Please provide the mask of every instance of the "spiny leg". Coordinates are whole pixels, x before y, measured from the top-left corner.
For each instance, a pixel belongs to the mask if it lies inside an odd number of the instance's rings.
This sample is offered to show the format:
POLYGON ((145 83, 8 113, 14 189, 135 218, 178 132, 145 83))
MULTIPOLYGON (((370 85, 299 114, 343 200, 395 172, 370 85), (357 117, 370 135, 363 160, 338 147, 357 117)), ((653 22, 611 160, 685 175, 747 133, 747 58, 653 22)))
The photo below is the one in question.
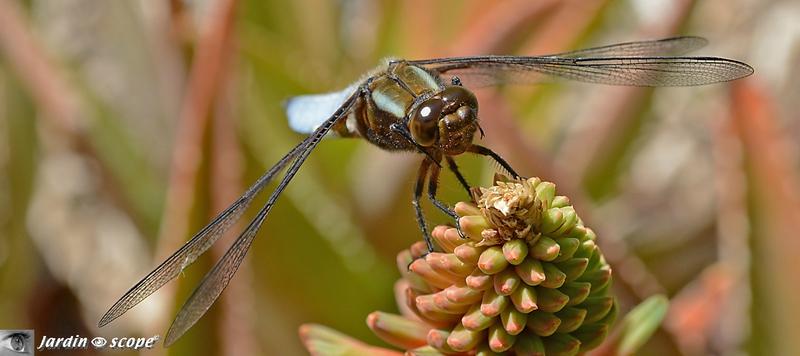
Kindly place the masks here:
POLYGON ((468 151, 474 153, 492 158, 494 160, 509 173, 513 175, 513 178, 521 178, 511 166, 501 157, 499 155, 488 148, 479 145, 473 144, 468 149, 468 151))
POLYGON ((414 194, 412 202, 415 211, 418 224, 422 232, 424 240, 426 244, 428 252, 429 253, 433 252, 434 248, 432 241, 427 229, 427 225, 420 205, 420 199, 423 192, 425 180, 432 161, 428 158, 424 158, 419 169, 416 183, 414 189, 414 194))
POLYGON ((459 216, 453 210, 449 208, 447 204, 437 199, 436 195, 438 187, 438 180, 441 169, 440 166, 431 166, 431 171, 429 176, 428 187, 428 198, 436 207, 449 216, 454 219, 455 226, 461 238, 466 238, 466 237, 461 229, 459 222, 459 216))
POLYGON ((469 183, 467 181, 460 171, 454 159, 450 156, 446 156, 445 158, 447 161, 449 169, 452 171, 460 183, 467 193, 468 196, 472 196, 469 183))

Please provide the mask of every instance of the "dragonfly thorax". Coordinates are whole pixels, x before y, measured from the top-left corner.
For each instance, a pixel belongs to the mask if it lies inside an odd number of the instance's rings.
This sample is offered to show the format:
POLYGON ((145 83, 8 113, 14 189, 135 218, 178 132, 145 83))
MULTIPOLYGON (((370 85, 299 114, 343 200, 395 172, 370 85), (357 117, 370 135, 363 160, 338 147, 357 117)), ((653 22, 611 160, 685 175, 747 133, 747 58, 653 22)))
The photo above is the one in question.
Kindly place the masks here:
POLYGON ((465 152, 470 145, 478 127, 477 118, 478 103, 476 98, 472 92, 460 86, 448 86, 437 94, 421 102, 413 108, 408 123, 409 130, 416 143, 424 147, 436 147, 448 155, 457 155, 465 152))

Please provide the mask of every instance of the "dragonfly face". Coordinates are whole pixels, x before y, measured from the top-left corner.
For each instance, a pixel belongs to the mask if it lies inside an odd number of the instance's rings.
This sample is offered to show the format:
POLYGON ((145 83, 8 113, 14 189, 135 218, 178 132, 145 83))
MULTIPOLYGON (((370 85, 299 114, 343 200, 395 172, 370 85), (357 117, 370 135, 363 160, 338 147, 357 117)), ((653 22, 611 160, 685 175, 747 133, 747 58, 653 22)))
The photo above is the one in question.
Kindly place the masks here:
MULTIPOLYGON (((383 149, 391 151, 399 150, 420 152, 432 157, 438 155, 458 155, 467 151, 471 144, 475 132, 478 128, 477 119, 478 102, 475 96, 467 89, 451 82, 447 86, 442 79, 421 67, 411 65, 403 61, 394 61, 381 68, 368 80, 363 89, 366 93, 356 102, 345 120, 334 126, 334 132, 343 137, 360 137, 383 149)), ((305 109, 316 104, 312 101, 319 96, 307 96, 294 99, 288 103, 290 122, 299 116, 291 114, 295 108, 301 107, 305 109)), ((300 129, 301 134, 308 130, 300 129)))
POLYGON ((323 138, 332 132, 345 137, 360 137, 383 149, 391 151, 417 151, 423 156, 414 190, 413 203, 418 223, 429 250, 434 251, 420 204, 427 182, 427 196, 435 206, 453 218, 457 217, 447 205, 435 198, 443 159, 469 195, 469 186, 452 157, 467 152, 491 157, 510 173, 516 175, 510 165, 490 149, 472 143, 478 124, 478 102, 468 88, 507 83, 530 84, 556 79, 564 79, 599 84, 656 87, 702 85, 739 79, 754 73, 746 63, 717 57, 689 57, 680 55, 706 45, 705 39, 697 37, 675 37, 661 40, 624 43, 545 56, 479 56, 391 62, 372 72, 370 76, 338 92, 294 97, 287 102, 286 110, 290 126, 296 131, 310 135, 266 172, 240 197, 120 298, 99 321, 101 327, 120 316, 171 280, 203 253, 240 217, 256 196, 276 175, 285 169, 285 174, 264 205, 179 311, 165 338, 165 345, 171 345, 204 315, 225 288, 242 261, 270 210, 305 160, 323 138))
POLYGON ((450 86, 423 102, 412 109, 408 122, 408 126, 412 137, 421 147, 435 147, 448 156, 457 155, 465 153, 473 141, 473 137, 478 127, 478 120, 477 116, 478 106, 477 100, 473 93, 460 86, 450 86))

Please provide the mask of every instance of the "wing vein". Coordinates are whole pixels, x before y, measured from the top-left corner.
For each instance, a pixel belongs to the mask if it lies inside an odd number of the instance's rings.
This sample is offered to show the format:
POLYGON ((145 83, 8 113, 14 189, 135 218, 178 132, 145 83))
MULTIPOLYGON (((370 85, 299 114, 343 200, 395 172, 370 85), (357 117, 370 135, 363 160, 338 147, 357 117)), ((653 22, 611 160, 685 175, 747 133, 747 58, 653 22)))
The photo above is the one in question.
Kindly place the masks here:
POLYGON ((328 119, 307 138, 303 142, 301 152, 295 159, 278 185, 256 216, 234 242, 224 255, 206 275, 180 310, 165 336, 165 346, 169 346, 179 338, 204 315, 226 287, 242 262, 257 233, 275 202, 297 172, 308 156, 338 120, 345 116, 352 107, 357 97, 362 92, 358 91, 350 96, 328 119))
POLYGON ((207 225, 197 233, 179 249, 166 259, 162 263, 143 278, 122 296, 104 315, 99 321, 98 326, 102 327, 120 316, 139 303, 178 275, 185 268, 192 263, 221 237, 239 218, 255 197, 271 179, 287 165, 300 151, 304 143, 300 143, 296 146, 276 164, 266 172, 240 197, 232 204, 217 216, 207 225))

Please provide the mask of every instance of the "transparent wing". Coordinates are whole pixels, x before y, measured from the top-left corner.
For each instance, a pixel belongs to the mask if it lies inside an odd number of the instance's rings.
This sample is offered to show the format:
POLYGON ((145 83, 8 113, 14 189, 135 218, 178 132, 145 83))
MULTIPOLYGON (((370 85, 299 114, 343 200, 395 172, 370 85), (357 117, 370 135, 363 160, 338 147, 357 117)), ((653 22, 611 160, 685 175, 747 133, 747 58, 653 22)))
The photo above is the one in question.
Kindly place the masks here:
POLYGON ((588 57, 637 57, 670 56, 681 55, 698 49, 707 45, 708 41, 702 37, 688 36, 682 36, 657 40, 630 42, 609 45, 561 53, 553 55, 555 57, 573 58, 588 57))
POLYGON ((304 134, 310 134, 330 117, 347 99, 352 93, 356 91, 358 84, 354 84, 340 91, 322 94, 304 95, 293 97, 287 100, 284 105, 290 128, 296 132, 304 134))
POLYGON ((309 154, 329 131, 337 121, 346 116, 347 112, 351 109, 359 93, 354 92, 301 144, 302 149, 279 184, 256 216, 202 281, 178 313, 165 337, 165 346, 171 345, 202 317, 226 287, 232 277, 238 269, 252 242, 267 215, 279 196, 289 183, 309 154))
POLYGON ((421 66, 442 76, 458 76, 467 87, 477 87, 507 83, 516 84, 531 84, 563 79, 592 83, 614 85, 655 87, 668 86, 689 86, 710 84, 738 79, 753 74, 753 69, 748 65, 738 61, 715 57, 687 57, 649 56, 649 54, 694 49, 701 45, 704 40, 694 37, 683 37, 658 41, 635 42, 564 53, 559 55, 527 57, 517 56, 488 56, 462 57, 409 61, 410 64, 421 66), (648 54, 648 56, 635 56, 631 54, 648 54), (615 56, 610 54, 624 54, 624 56, 615 56))
POLYGON ((185 244, 130 289, 111 307, 99 321, 98 326, 102 327, 123 314, 174 278, 185 268, 192 263, 221 237, 239 218, 255 197, 271 179, 299 154, 304 142, 295 147, 277 163, 260 177, 248 190, 231 205, 218 215, 206 226, 198 232, 185 244))

